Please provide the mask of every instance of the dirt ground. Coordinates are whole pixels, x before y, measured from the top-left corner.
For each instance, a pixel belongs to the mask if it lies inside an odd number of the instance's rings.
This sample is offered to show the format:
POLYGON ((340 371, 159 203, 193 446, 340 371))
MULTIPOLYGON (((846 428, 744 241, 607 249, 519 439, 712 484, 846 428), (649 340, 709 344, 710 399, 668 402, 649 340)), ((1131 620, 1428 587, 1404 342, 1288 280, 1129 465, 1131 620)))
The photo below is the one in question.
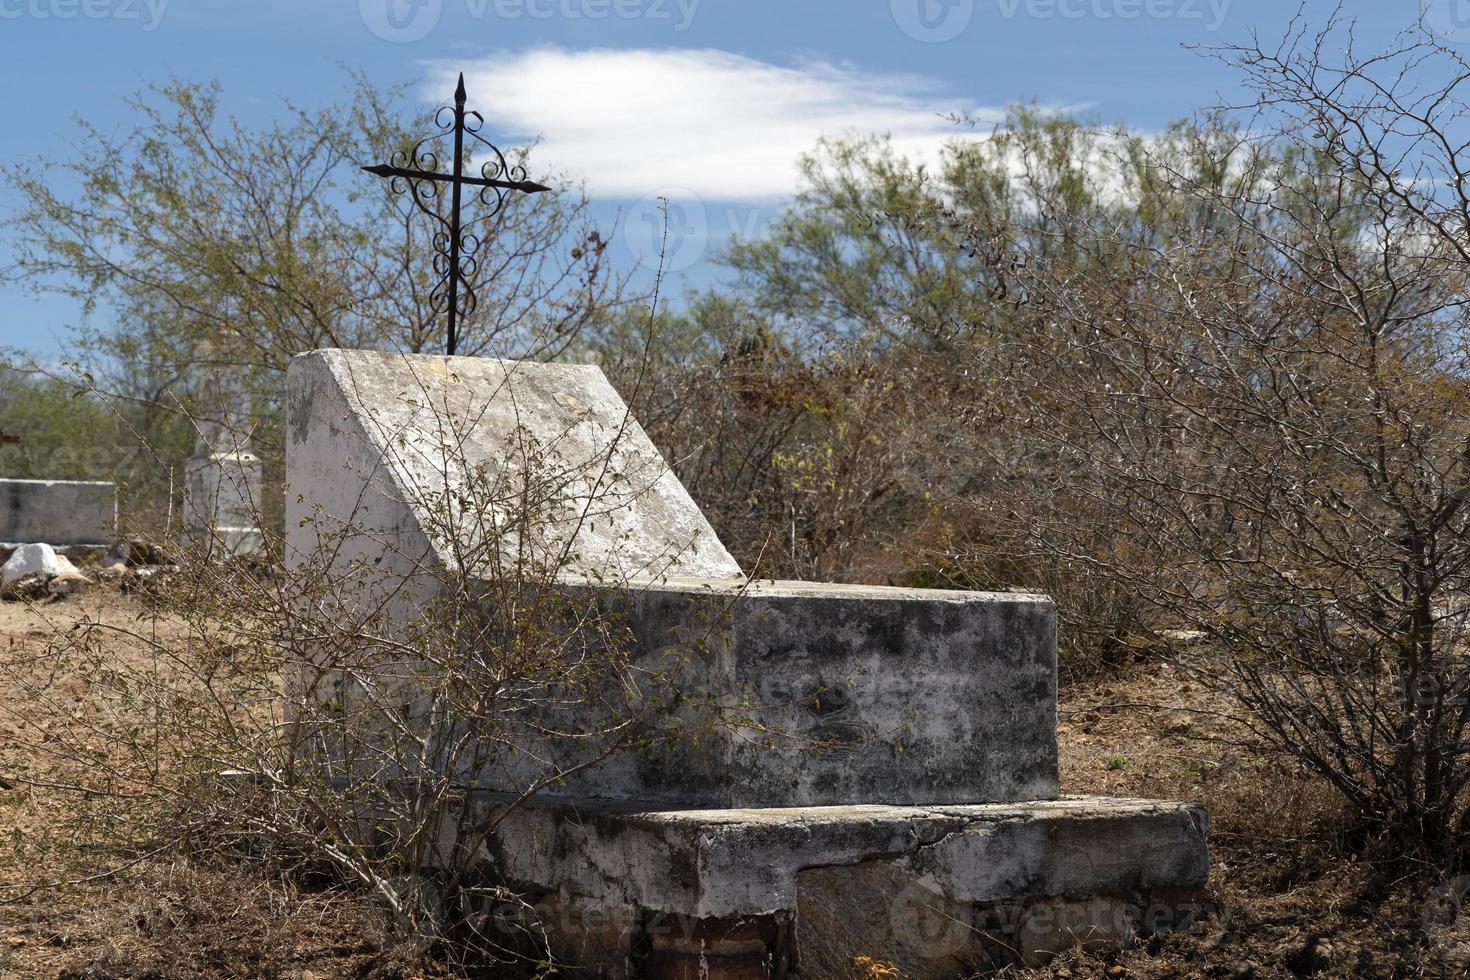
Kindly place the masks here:
POLYGON ((1354 856, 1344 837, 1348 822, 1331 790, 1286 762, 1252 748, 1228 701, 1168 664, 1138 664, 1111 678, 1064 688, 1059 705, 1059 740, 1063 792, 1183 800, 1209 807, 1213 917, 1197 933, 1156 938, 1114 955, 1066 957, 1039 975, 1062 977, 1114 976, 1145 977, 1458 977, 1470 975, 1470 908, 1461 916, 1456 882, 1388 881, 1354 856))
MULTIPOLYGON (((91 826, 83 837, 68 832, 77 821, 77 797, 44 784, 53 771, 50 752, 66 714, 51 710, 28 713, 26 700, 17 698, 25 680, 39 680, 55 704, 75 703, 77 716, 95 706, 86 683, 66 671, 48 670, 53 641, 87 617, 150 641, 187 642, 181 625, 153 614, 139 598, 102 588, 81 597, 53 603, 0 602, 0 978, 157 979, 192 977, 311 978, 429 976, 438 973, 431 960, 416 957, 387 941, 376 914, 351 895, 306 891, 287 882, 262 880, 239 867, 180 858, 146 859, 130 866, 117 853, 89 854, 99 836, 91 826), (121 866, 122 872, 88 881, 81 880, 121 866), (80 882, 32 890, 57 881, 80 882)), ((120 660, 146 657, 146 645, 118 633, 106 652, 120 660)), ((88 742, 101 758, 109 746, 88 742)))
MULTIPOLYGON (((1064 793, 1182 799, 1210 807, 1214 916, 1195 933, 1153 939, 1124 951, 1062 957, 1036 977, 1369 977, 1470 975, 1470 910, 1461 916, 1455 883, 1388 882, 1349 856, 1337 829, 1344 825, 1330 792, 1284 763, 1245 746, 1227 704, 1173 668, 1154 663, 1127 668, 1109 679, 1064 689, 1058 712, 1064 793)), ((63 671, 47 672, 47 646, 85 616, 164 640, 177 625, 151 615, 137 597, 102 589, 79 598, 47 604, 0 603, 0 978, 181 978, 185 977, 402 978, 447 975, 431 956, 405 949, 388 938, 376 913, 356 896, 253 877, 248 869, 177 856, 141 860, 114 874, 81 880, 115 868, 116 854, 94 855, 70 836, 78 802, 65 790, 47 787, 46 747, 56 734, 26 715, 22 681, 42 678, 53 697, 86 712, 90 692, 63 671)), ((108 656, 140 656, 140 644, 120 635, 108 656)))

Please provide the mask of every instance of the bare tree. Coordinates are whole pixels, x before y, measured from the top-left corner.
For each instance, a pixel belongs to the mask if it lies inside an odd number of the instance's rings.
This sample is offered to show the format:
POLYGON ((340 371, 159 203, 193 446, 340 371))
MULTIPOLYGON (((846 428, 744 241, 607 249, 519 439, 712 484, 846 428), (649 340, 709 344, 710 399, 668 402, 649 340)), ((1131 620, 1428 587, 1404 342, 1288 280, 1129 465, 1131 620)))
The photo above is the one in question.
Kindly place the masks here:
POLYGON ((1422 32, 1409 31, 1385 54, 1360 59, 1351 48, 1350 25, 1335 21, 1317 33, 1295 27, 1281 47, 1224 49, 1258 92, 1251 127, 1189 129, 1145 148, 1148 178, 1172 190, 1178 208, 1165 225, 1117 222, 1105 209, 1072 207, 1042 196, 1036 205, 1076 247, 1037 249, 1034 232, 1014 239, 1014 267, 1021 269, 1015 314, 998 340, 973 346, 973 365, 1001 387, 991 420, 1020 434, 1026 451, 988 505, 1008 550, 1134 598, 1137 615, 1118 636, 1126 646, 1157 645, 1170 628, 1202 639, 1205 652, 1185 660, 1247 708, 1257 734, 1333 784, 1394 856, 1452 862, 1470 835, 1470 685, 1464 644, 1470 517, 1465 505, 1470 456, 1470 367, 1463 316, 1470 256, 1470 160, 1456 134, 1464 115, 1464 60, 1422 32))

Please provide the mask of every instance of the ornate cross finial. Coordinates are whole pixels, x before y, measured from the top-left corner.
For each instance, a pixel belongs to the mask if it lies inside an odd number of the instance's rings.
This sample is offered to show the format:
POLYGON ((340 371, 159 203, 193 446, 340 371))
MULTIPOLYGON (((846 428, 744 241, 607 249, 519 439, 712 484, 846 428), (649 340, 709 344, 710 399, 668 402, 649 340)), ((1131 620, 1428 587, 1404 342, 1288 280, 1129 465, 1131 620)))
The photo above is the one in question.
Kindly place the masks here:
POLYGON ((551 188, 529 180, 523 166, 511 167, 500 150, 479 134, 484 121, 479 112, 465 110, 467 96, 461 72, 452 106, 441 106, 434 118, 440 132, 419 142, 411 151, 395 151, 390 163, 361 168, 377 176, 391 178, 394 192, 409 192, 417 208, 440 226, 433 239, 436 252, 434 268, 441 278, 429 297, 436 310, 442 305, 447 311, 447 354, 456 354, 459 320, 473 312, 478 302, 472 283, 478 264, 476 255, 482 239, 467 229, 477 221, 490 219, 503 208, 508 190, 534 194, 551 188), (479 177, 464 175, 465 136, 489 149, 491 158, 481 165, 479 177), (461 225, 462 190, 466 187, 478 188, 479 201, 489 209, 485 215, 461 225), (431 144, 451 134, 453 139, 452 171, 446 174, 439 169, 439 159, 431 144), (452 190, 447 220, 436 206, 445 184, 452 190), (444 121, 445 113, 452 113, 452 120, 444 121))

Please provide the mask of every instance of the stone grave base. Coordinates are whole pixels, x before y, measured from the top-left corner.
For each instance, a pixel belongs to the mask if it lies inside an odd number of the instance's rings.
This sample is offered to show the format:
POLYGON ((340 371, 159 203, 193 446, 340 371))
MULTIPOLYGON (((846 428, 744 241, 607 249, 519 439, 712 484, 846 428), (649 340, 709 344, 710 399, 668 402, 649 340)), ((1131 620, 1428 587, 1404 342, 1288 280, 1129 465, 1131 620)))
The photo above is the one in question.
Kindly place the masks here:
MULTIPOLYGON (((909 980, 938 980, 991 972, 1016 964, 1038 964, 1071 945, 1116 942, 1186 926, 1205 912, 1207 816, 1202 808, 1183 804, 1099 798, 1068 798, 1045 802, 959 806, 882 806, 701 810, 649 810, 626 804, 565 801, 524 806, 506 817, 490 846, 499 869, 531 902, 557 956, 593 976, 613 978, 837 978, 866 976, 859 958, 891 965, 909 980)), ((485 796, 474 805, 493 808, 499 801, 485 796)))

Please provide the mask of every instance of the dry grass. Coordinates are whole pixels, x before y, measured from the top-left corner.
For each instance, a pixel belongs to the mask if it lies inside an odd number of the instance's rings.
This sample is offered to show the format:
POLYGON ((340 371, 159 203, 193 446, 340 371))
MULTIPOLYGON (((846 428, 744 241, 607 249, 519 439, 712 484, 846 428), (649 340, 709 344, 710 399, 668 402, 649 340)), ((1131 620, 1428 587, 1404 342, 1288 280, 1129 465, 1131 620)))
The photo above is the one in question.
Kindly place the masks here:
MULTIPOLYGON (((101 711, 80 679, 47 669, 49 644, 85 616, 167 641, 179 626, 149 610, 136 598, 101 589, 74 601, 45 604, 0 603, 0 779, 4 780, 0 795, 0 976, 7 978, 174 978, 197 977, 304 978, 400 978, 435 975, 434 963, 396 948, 374 910, 349 893, 261 876, 240 865, 170 854, 150 858, 96 843, 110 836, 78 823, 82 810, 71 793, 45 786, 53 770, 48 749, 60 720, 49 711, 28 716, 14 696, 25 680, 44 679, 55 698, 74 703, 77 718, 101 711), (81 882, 56 888, 31 889, 52 882, 81 882)), ((118 659, 144 656, 140 649, 120 636, 107 652, 118 659)), ((104 754, 109 746, 90 742, 88 749, 104 754)))
MULTIPOLYGON (((1065 956, 1038 976, 1372 977, 1464 975, 1470 929, 1422 883, 1384 883, 1372 868, 1346 857, 1343 816, 1321 784, 1246 746, 1225 702, 1170 667, 1147 664, 1064 690, 1058 713, 1065 792, 1179 799, 1202 803, 1212 809, 1212 890, 1220 912, 1199 935, 1166 937, 1119 953, 1065 956)), ((138 856, 81 846, 97 836, 77 833, 78 808, 66 792, 46 788, 48 732, 41 724, 0 712, 0 882, 0 976, 7 978, 404 978, 447 974, 432 957, 396 946, 375 909, 350 892, 264 876, 251 867, 170 853, 117 869, 138 856), (91 881, 25 894, 36 883, 99 876, 91 881)), ((47 646, 85 615, 167 638, 176 625, 152 613, 135 598, 102 589, 78 600, 35 606, 0 602, 0 661, 44 671, 47 646)), ((76 677, 49 677, 53 691, 73 701, 79 714, 96 709, 76 677)), ((13 666, 0 671, 0 707, 22 680, 13 666)), ((120 638, 111 656, 141 655, 120 638)))

